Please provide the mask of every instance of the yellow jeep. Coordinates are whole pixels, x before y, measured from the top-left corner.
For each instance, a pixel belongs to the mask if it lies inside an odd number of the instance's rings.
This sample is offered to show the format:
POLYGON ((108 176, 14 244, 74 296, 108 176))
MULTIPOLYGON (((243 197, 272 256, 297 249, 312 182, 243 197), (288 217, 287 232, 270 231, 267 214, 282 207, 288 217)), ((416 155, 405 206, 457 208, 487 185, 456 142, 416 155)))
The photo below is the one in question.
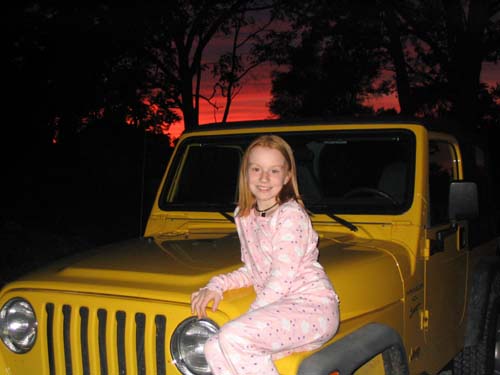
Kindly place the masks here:
POLYGON ((203 343, 225 323, 246 311, 255 296, 252 287, 227 292, 216 313, 209 310, 207 319, 197 320, 190 313, 190 293, 205 285, 212 276, 240 267, 240 249, 234 223, 238 167, 246 146, 260 133, 275 133, 286 139, 295 151, 301 193, 319 237, 320 260, 340 296, 341 323, 338 334, 320 350, 295 354, 276 362, 282 375, 385 374, 436 374, 452 362, 455 374, 489 374, 500 370, 500 331, 499 306, 500 288, 498 224, 490 185, 486 150, 470 136, 461 138, 432 130, 419 122, 297 123, 267 122, 203 126, 197 131, 184 134, 176 146, 162 182, 143 237, 106 246, 62 260, 6 285, 0 293, 0 374, 87 375, 101 374, 180 375, 210 375, 203 353, 203 343))

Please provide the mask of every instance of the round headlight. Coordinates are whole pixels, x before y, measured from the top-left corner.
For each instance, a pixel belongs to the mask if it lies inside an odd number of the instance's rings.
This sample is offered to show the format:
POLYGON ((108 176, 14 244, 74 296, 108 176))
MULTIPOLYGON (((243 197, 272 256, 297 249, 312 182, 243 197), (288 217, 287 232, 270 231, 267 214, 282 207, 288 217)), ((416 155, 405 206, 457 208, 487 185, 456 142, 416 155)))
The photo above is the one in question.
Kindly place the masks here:
POLYGON ((37 322, 34 311, 30 304, 25 300, 21 298, 14 298, 5 303, 0 312, 0 337, 4 344, 12 351, 16 353, 24 353, 30 350, 33 346, 35 342, 37 334, 37 322))
POLYGON ((198 319, 195 317, 190 317, 182 322, 174 331, 171 342, 171 353, 175 364, 180 371, 186 375, 205 375, 212 374, 204 355, 204 344, 210 337, 217 333, 219 328, 216 323, 209 319, 198 319))

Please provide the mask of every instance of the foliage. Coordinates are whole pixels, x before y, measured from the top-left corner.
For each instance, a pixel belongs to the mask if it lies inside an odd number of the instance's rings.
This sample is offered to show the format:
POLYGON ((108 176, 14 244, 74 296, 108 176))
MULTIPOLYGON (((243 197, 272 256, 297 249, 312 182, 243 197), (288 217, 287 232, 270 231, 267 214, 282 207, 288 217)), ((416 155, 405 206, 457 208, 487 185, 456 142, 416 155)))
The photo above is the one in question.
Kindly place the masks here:
POLYGON ((500 2, 496 0, 474 0, 463 2, 459 0, 378 1, 367 3, 359 0, 343 1, 310 0, 306 2, 296 1, 282 1, 277 9, 277 15, 291 24, 287 40, 292 41, 285 49, 277 41, 285 39, 282 33, 275 33, 271 46, 275 46, 275 62, 281 65, 273 81, 273 98, 270 107, 273 112, 285 116, 337 114, 344 113, 354 114, 366 111, 362 106, 364 96, 391 91, 398 96, 401 114, 454 118, 460 127, 475 129, 485 116, 482 112, 485 100, 490 102, 490 110, 499 104, 493 100, 493 90, 481 88, 480 77, 483 61, 497 61, 500 49, 500 2))
MULTIPOLYGON (((370 108, 365 107, 363 103, 368 95, 387 93, 388 88, 385 81, 381 79, 381 72, 385 60, 381 49, 379 27, 373 18, 358 18, 357 11, 361 11, 341 2, 327 3, 314 12, 306 11, 293 14, 294 29, 301 29, 300 34, 296 40, 298 45, 289 47, 287 63, 289 70, 276 72, 273 79, 273 99, 270 104, 271 111, 283 117, 305 117, 341 115, 371 112, 370 108)), ((283 60, 283 53, 279 51, 279 59, 283 60)))
POLYGON ((13 94, 11 98, 13 107, 17 109, 12 115, 18 115, 22 108, 30 108, 25 122, 30 134, 39 134, 50 144, 57 134, 58 141, 70 142, 86 124, 98 118, 105 118, 109 121, 124 123, 125 116, 134 115, 134 110, 141 106, 140 91, 144 76, 140 69, 139 58, 133 52, 137 51, 141 43, 130 21, 133 8, 112 8, 103 3, 83 6, 79 4, 67 5, 34 2, 10 8, 4 28, 8 37, 6 67, 10 73, 7 85, 9 91, 13 94))
POLYGON ((202 83, 210 74, 216 79, 215 90, 225 99, 224 122, 227 118, 233 98, 239 93, 249 71, 267 60, 277 65, 273 80, 273 98, 270 104, 271 111, 285 117, 351 114, 370 112, 363 104, 366 97, 391 92, 397 94, 402 114, 455 117, 466 127, 492 116, 491 112, 498 104, 494 88, 482 88, 480 82, 481 65, 484 61, 497 62, 500 51, 500 0, 417 0, 364 2, 360 0, 309 0, 153 1, 138 5, 127 2, 118 4, 107 0, 96 3, 64 3, 60 1, 45 3, 36 0, 9 5, 2 14, 1 31, 6 39, 4 49, 5 93, 6 121, 11 124, 12 138, 22 137, 33 145, 50 145, 53 141, 73 143, 83 129, 93 123, 106 123, 115 126, 131 125, 157 133, 167 132, 171 124, 182 117, 188 129, 197 128, 200 100, 207 100, 215 106, 213 95, 202 91, 202 83), (225 49, 212 53, 218 37, 232 39, 225 49))
POLYGON ((371 108, 365 107, 363 103, 367 96, 387 93, 389 86, 381 77, 386 60, 381 43, 380 26, 378 19, 372 15, 373 7, 345 1, 328 2, 319 1, 293 5, 280 13, 292 23, 292 30, 276 35, 282 40, 287 38, 290 42, 286 51, 282 51, 282 43, 274 43, 278 48, 275 52, 275 62, 288 68, 282 68, 274 73, 272 90, 273 96, 270 106, 272 112, 283 117, 348 115, 371 112, 371 108))
MULTIPOLYGON (((244 26, 254 25, 256 21, 251 15, 252 12, 265 10, 270 7, 271 1, 259 0, 205 1, 182 1, 178 0, 156 4, 156 13, 149 18, 150 34, 146 48, 150 65, 150 82, 157 92, 164 92, 182 112, 184 122, 186 129, 193 129, 198 126, 200 100, 211 100, 213 96, 206 96, 200 91, 204 72, 207 68, 207 48, 217 35, 228 35, 244 26)), ((228 100, 232 99, 232 93, 228 94, 242 77, 244 71, 251 67, 246 67, 242 57, 235 49, 233 43, 233 50, 229 53, 221 52, 219 63, 211 72, 219 79, 219 87, 223 89, 223 94, 228 100)), ((248 62, 252 66, 254 62, 248 62)))
MULTIPOLYGON (((212 66, 212 74, 216 81, 212 95, 213 97, 219 90, 221 95, 225 100, 224 110, 221 122, 226 123, 231 105, 234 98, 238 95, 242 88, 242 82, 247 75, 254 69, 269 59, 269 55, 265 49, 260 47, 264 44, 265 36, 272 31, 268 28, 274 21, 273 13, 269 13, 269 20, 259 22, 253 17, 243 14, 239 17, 235 17, 231 24, 231 29, 225 33, 233 32, 231 47, 229 51, 220 55, 218 62, 212 66)), ((211 103, 211 96, 208 103, 211 103)), ((217 106, 213 104, 217 111, 217 106)))
POLYGON ((474 128, 481 118, 479 111, 479 98, 481 94, 480 75, 483 62, 490 61, 498 61, 500 21, 499 15, 500 5, 499 0, 473 0, 464 2, 460 0, 441 1, 427 0, 403 1, 378 2, 384 4, 385 9, 390 8, 397 16, 397 26, 401 33, 404 48, 406 68, 412 84, 409 94, 419 103, 421 112, 431 108, 434 115, 447 115, 455 119, 462 128, 474 128), (426 95, 417 95, 424 90, 426 95), (427 95, 432 92, 433 96, 427 95))
POLYGON ((481 87, 479 98, 479 112, 481 115, 481 119, 480 124, 487 129, 495 129, 500 130, 500 83, 498 83, 493 87, 489 87, 483 84, 481 87))

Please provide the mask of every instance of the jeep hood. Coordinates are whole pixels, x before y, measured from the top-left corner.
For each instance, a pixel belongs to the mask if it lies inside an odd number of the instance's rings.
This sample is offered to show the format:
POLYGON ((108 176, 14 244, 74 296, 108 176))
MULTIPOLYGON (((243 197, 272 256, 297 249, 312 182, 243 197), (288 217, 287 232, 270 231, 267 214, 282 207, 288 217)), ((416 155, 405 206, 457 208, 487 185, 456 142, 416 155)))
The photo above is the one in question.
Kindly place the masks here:
MULTIPOLYGON (((54 263, 46 268, 27 275, 16 282, 8 285, 9 289, 29 288, 59 290, 75 293, 98 293, 188 303, 192 292, 204 286, 213 275, 229 272, 241 266, 239 241, 235 231, 217 234, 189 235, 135 239, 109 245, 54 263)), ((328 238, 323 237, 320 242, 320 262, 328 273, 340 298, 344 311, 348 310, 354 315, 361 314, 367 307, 374 308, 397 302, 404 296, 398 263, 389 249, 395 245, 386 242, 361 240, 353 236, 329 234, 328 238)), ((236 298, 245 303, 251 303, 254 297, 253 288, 245 288, 225 295, 223 305, 230 304, 232 299, 236 298)))

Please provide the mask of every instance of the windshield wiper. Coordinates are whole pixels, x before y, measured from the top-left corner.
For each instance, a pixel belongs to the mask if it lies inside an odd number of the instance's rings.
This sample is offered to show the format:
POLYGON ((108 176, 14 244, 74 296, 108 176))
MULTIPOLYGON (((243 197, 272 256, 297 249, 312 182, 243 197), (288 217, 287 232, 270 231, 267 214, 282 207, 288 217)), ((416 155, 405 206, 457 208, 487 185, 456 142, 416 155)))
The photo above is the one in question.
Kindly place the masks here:
POLYGON ((229 214, 228 213, 223 211, 219 211, 220 214, 225 217, 225 218, 233 223, 235 223, 235 221, 234 217, 229 214))
POLYGON ((327 213, 325 214, 334 220, 338 223, 342 225, 355 232, 358 231, 358 227, 353 224, 350 222, 344 219, 343 219, 332 213, 327 213))

